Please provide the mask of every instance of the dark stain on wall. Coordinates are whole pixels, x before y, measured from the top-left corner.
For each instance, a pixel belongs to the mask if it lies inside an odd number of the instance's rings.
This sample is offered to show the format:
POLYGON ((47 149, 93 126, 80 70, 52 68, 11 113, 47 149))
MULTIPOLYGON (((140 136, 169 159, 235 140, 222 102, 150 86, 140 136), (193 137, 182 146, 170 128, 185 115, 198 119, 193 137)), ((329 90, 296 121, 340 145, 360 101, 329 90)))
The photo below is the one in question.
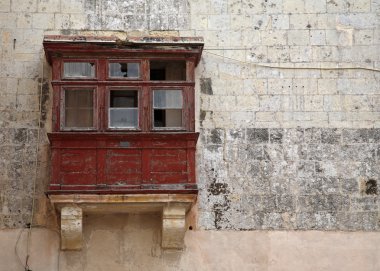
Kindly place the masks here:
POLYGON ((370 180, 366 181, 365 188, 365 193, 368 195, 377 195, 378 193, 377 185, 377 181, 373 179, 368 179, 370 180))
POLYGON ((49 86, 47 79, 40 80, 42 79, 40 78, 39 77, 39 81, 40 85, 42 82, 41 103, 41 112, 40 128, 43 128, 45 125, 47 117, 48 107, 48 103, 50 95, 49 86))
POLYGON ((213 95, 212 85, 212 81, 211 78, 201 78, 200 80, 200 84, 201 92, 202 94, 213 95))

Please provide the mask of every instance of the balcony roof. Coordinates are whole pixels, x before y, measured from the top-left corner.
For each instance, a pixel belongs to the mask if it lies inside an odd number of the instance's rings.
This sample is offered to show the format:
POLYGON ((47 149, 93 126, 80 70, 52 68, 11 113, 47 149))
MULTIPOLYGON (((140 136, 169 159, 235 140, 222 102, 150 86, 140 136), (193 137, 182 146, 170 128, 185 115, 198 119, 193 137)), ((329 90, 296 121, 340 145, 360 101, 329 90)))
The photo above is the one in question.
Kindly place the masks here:
POLYGON ((114 57, 115 55, 126 56, 132 53, 137 57, 143 54, 163 54, 175 56, 182 55, 192 55, 196 57, 196 63, 198 63, 203 49, 204 42, 202 37, 169 37, 165 36, 129 37, 123 40, 117 37, 113 36, 104 37, 100 36, 81 36, 77 35, 73 36, 59 35, 48 35, 44 37, 43 43, 47 59, 51 63, 52 56, 79 56, 77 57, 88 55, 108 55, 114 57))

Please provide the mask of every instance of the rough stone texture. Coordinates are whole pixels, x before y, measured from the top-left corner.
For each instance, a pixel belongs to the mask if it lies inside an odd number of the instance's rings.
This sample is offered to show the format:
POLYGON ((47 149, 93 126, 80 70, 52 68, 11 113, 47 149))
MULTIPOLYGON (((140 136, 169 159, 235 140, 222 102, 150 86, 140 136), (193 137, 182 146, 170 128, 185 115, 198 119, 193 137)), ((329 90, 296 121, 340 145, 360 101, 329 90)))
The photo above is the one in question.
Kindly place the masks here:
POLYGON ((201 225, 207 229, 234 229, 238 230, 267 229, 370 230, 379 230, 379 198, 378 191, 380 172, 380 141, 378 137, 380 129, 297 128, 250 128, 235 130, 217 128, 202 130, 203 138, 203 148, 200 161, 201 167, 200 180, 210 180, 202 187, 199 204, 201 225))
POLYGON ((127 35, 165 35, 204 36, 205 48, 201 61, 196 70, 197 126, 201 134, 198 146, 199 226, 208 229, 272 229, 379 230, 378 184, 379 180, 380 76, 378 71, 355 69, 325 70, 330 67, 355 67, 380 68, 380 34, 378 20, 380 12, 379 0, 340 1, 284 0, 231 0, 227 1, 205 0, 135 0, 131 1, 85 0, 0 0, 0 139, 0 228, 21 228, 31 221, 32 198, 35 198, 35 223, 45 224, 48 207, 44 193, 49 175, 49 147, 46 136, 51 124, 51 91, 49 82, 51 70, 44 57, 42 45, 43 34, 58 34, 127 35), (288 67, 296 69, 281 69, 276 67, 288 67), (37 180, 34 194, 34 180, 37 180))
MULTIPOLYGON (((78 252, 59 251, 59 234, 53 231, 44 229, 33 229, 30 253, 29 264, 31 270, 47 271, 60 270, 64 271, 123 270, 201 270, 238 270, 247 271, 258 270, 285 271, 302 270, 377 271, 380 263, 380 252, 379 248, 380 238, 378 233, 354 232, 356 233, 310 231, 306 232, 296 231, 283 232, 279 231, 187 231, 185 238, 185 249, 180 251, 160 249, 160 215, 121 215, 89 216, 84 218, 84 248, 78 252)), ((25 270, 17 259, 14 249, 20 230, 0 230, 0 270, 14 271, 25 270)), ((25 260, 26 240, 27 232, 23 231, 18 242, 17 250, 21 259, 25 260)))

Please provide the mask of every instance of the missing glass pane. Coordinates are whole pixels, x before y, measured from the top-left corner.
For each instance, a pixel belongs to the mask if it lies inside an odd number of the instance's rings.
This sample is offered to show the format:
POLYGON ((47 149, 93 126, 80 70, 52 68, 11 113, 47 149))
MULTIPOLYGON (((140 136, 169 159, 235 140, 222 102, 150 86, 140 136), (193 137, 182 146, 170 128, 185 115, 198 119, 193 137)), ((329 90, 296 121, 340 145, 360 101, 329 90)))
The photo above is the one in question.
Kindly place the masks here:
POLYGON ((137 78, 141 77, 140 76, 140 67, 139 63, 127 62, 115 62, 113 63, 109 63, 109 76, 112 77, 137 78))
POLYGON ((180 109, 154 109, 154 127, 164 127, 181 128, 182 126, 182 110, 180 109))
POLYGON ((64 77, 68 78, 69 77, 79 78, 81 77, 86 78, 84 77, 90 78, 94 78, 95 76, 95 65, 94 63, 86 62, 64 62, 64 77))
POLYGON ((155 80, 176 81, 185 81, 186 79, 186 61, 150 61, 150 80, 155 80))
POLYGON ((138 128, 138 90, 111 90, 110 95, 109 120, 109 128, 138 128))
POLYGON ((93 90, 83 89, 76 89, 74 90, 65 90, 65 128, 93 128, 93 90))

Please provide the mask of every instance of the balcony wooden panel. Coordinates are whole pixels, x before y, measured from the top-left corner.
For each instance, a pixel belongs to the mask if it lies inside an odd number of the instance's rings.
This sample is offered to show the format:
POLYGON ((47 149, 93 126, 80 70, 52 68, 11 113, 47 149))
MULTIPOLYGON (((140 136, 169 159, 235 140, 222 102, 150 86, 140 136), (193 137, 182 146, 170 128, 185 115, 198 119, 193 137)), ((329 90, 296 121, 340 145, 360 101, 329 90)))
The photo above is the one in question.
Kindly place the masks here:
POLYGON ((51 180, 48 193, 74 193, 78 192, 101 193, 108 193, 112 192, 123 193, 135 192, 144 193, 193 193, 197 191, 195 180, 195 149, 198 133, 126 133, 122 134, 108 133, 61 133, 48 134, 51 143, 52 157, 52 169, 51 180))

